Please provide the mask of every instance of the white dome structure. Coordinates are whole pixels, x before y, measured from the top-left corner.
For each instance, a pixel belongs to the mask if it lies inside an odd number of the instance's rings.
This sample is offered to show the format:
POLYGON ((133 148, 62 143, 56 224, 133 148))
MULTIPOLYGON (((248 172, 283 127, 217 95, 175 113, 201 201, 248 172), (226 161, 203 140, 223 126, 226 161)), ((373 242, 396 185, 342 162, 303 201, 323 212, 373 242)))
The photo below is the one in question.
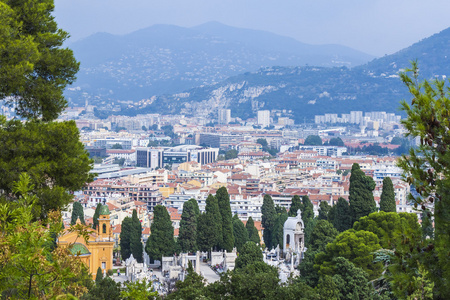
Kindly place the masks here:
POLYGON ((283 253, 292 252, 296 253, 300 255, 303 250, 304 246, 304 225, 303 221, 301 217, 301 212, 299 209, 297 212, 297 216, 293 217, 289 217, 284 224, 283 231, 283 253))

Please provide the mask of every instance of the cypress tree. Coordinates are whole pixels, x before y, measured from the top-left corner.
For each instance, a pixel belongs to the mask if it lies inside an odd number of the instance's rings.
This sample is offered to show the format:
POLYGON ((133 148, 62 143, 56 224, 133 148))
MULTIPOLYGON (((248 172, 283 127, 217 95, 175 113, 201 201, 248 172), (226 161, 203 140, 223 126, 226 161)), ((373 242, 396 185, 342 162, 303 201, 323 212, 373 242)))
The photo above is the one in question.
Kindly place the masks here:
POLYGON ((217 249, 222 249, 219 247, 223 244, 222 222, 222 218, 220 213, 217 199, 211 194, 206 198, 205 214, 208 216, 205 219, 210 225, 209 229, 214 236, 214 240, 213 247, 217 249))
POLYGON ((302 197, 302 207, 301 216, 305 226, 306 227, 309 221, 310 222, 314 217, 314 207, 308 196, 307 195, 302 197))
POLYGON ((71 225, 75 225, 78 218, 79 218, 82 224, 85 225, 84 215, 84 211, 82 206, 81 203, 77 202, 74 202, 73 205, 72 213, 71 218, 71 225))
POLYGON ((94 213, 93 220, 93 229, 97 229, 98 224, 99 224, 98 220, 99 216, 99 214, 102 204, 98 203, 94 213))
POLYGON ((132 229, 132 221, 130 217, 125 217, 123 221, 122 221, 120 237, 120 248, 122 259, 124 260, 128 259, 131 255, 132 253, 131 249, 132 229))
POLYGON ((395 194, 392 181, 389 177, 384 177, 383 182, 382 193, 380 199, 380 211, 391 212, 396 212, 396 209, 395 194))
POLYGON ((359 164, 353 163, 350 179, 349 198, 350 210, 353 222, 358 221, 362 217, 369 215, 371 213, 376 211, 376 206, 372 192, 375 187, 375 183, 371 177, 365 175, 363 171, 360 168, 359 164))
POLYGON ((217 239, 216 232, 212 229, 215 229, 216 220, 214 218, 211 214, 202 213, 198 218, 197 229, 197 245, 200 251, 210 251, 216 244, 217 239))
POLYGON ((328 215, 331 209, 331 206, 325 201, 321 201, 319 207, 319 212, 318 219, 321 220, 328 220, 328 215))
POLYGON ((260 244, 260 237, 257 229, 254 225, 254 222, 252 218, 253 217, 249 217, 245 226, 247 230, 248 236, 248 240, 255 243, 260 244))
POLYGON ((236 214, 233 217, 233 232, 235 240, 234 246, 235 246, 238 252, 240 252, 243 245, 249 240, 248 237, 248 233, 243 223, 238 217, 236 214))
POLYGON ((132 228, 130 240, 130 249, 133 256, 137 261, 138 263, 142 263, 143 261, 143 254, 142 233, 142 226, 140 221, 137 216, 137 211, 133 210, 131 221, 131 226, 132 228))
POLYGON ((174 254, 175 247, 174 234, 174 229, 171 222, 169 214, 165 206, 160 205, 154 206, 154 216, 153 221, 151 225, 151 234, 146 243, 145 250, 152 260, 161 260, 163 256, 170 256, 174 254))
POLYGON ((263 234, 263 238, 265 245, 268 249, 272 249, 273 248, 272 241, 272 234, 275 223, 276 217, 276 213, 273 200, 271 196, 269 195, 265 195, 263 199, 263 204, 261 208, 262 216, 262 225, 264 229, 263 234))
POLYGON ((229 195, 225 187, 222 187, 217 190, 216 195, 217 200, 222 222, 222 239, 221 243, 220 248, 228 251, 232 251, 234 244, 232 217, 229 195))
POLYGON ((351 218, 350 208, 348 203, 344 198, 340 197, 338 200, 337 204, 333 207, 334 212, 335 210, 333 222, 332 223, 335 228, 340 232, 350 229, 353 225, 352 216, 351 218))
POLYGON ((283 245, 283 236, 284 232, 283 231, 284 227, 284 223, 285 223, 288 217, 288 213, 286 211, 283 207, 277 206, 276 209, 277 215, 272 236, 272 243, 273 247, 275 247, 280 244, 280 249, 283 245))
POLYGON ((101 282, 103 279, 103 275, 101 267, 98 267, 96 276, 95 280, 95 284, 98 286, 101 282))
POLYGON ((192 198, 188 200, 188 201, 192 203, 197 220, 200 215, 200 212, 198 203, 196 199, 192 198))
POLYGON ((178 242, 180 246, 182 252, 193 252, 197 251, 197 217, 194 206, 193 202, 189 200, 183 204, 183 211, 181 217, 179 232, 178 242))
POLYGON ((291 201, 291 204, 289 210, 288 216, 291 217, 297 216, 297 212, 299 209, 302 210, 302 203, 300 198, 298 195, 294 195, 294 196, 291 201))

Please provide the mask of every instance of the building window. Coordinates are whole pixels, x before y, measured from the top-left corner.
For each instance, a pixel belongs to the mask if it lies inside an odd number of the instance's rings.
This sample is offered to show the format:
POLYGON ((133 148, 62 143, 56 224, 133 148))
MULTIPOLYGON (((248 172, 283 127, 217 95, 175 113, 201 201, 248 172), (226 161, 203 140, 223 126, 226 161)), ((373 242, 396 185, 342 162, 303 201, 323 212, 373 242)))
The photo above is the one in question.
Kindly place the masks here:
POLYGON ((106 224, 103 224, 103 233, 106 234, 106 224))
POLYGON ((102 262, 102 269, 106 269, 106 262, 102 262))

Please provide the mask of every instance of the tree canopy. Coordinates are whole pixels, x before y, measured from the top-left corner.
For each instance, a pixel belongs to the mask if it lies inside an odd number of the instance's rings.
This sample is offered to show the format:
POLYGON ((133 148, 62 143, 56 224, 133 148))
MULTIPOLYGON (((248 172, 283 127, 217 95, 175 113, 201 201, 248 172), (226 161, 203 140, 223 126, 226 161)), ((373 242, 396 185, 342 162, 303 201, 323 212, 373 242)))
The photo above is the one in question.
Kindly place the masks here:
POLYGON ((230 200, 226 187, 222 187, 217 190, 215 197, 217 198, 217 200, 221 217, 222 224, 222 239, 221 243, 220 248, 228 251, 232 251, 234 244, 233 226, 232 219, 232 215, 231 211, 230 200))
POLYGON ((270 195, 266 194, 263 199, 263 204, 261 208, 262 220, 262 225, 264 229, 263 234, 263 239, 265 244, 268 249, 272 249, 275 245, 272 244, 272 239, 273 231, 275 223, 277 216, 275 209, 274 203, 272 198, 270 195))
POLYGON ((154 216, 153 221, 151 225, 151 233, 146 243, 145 250, 151 259, 157 260, 161 260, 162 256, 172 256, 175 250, 174 231, 167 208, 161 205, 154 206, 154 216))
POLYGON ((181 217, 180 226, 179 231, 178 242, 181 248, 181 251, 186 252, 194 252, 198 250, 197 243, 197 216, 195 210, 194 205, 192 201, 186 201, 183 205, 183 211, 181 217))
POLYGON ((350 179, 349 195, 350 213, 351 213, 353 222, 364 216, 376 211, 376 203, 375 203, 372 191, 375 189, 375 183, 372 177, 366 175, 360 168, 359 164, 353 163, 350 179))
POLYGON ((395 194, 393 185, 392 181, 389 177, 385 177, 383 180, 383 184, 382 193, 380 199, 380 209, 381 211, 390 212, 395 212, 396 210, 395 194))
POLYGON ((322 140, 319 136, 315 135, 310 135, 305 139, 304 144, 305 145, 322 145, 322 140))

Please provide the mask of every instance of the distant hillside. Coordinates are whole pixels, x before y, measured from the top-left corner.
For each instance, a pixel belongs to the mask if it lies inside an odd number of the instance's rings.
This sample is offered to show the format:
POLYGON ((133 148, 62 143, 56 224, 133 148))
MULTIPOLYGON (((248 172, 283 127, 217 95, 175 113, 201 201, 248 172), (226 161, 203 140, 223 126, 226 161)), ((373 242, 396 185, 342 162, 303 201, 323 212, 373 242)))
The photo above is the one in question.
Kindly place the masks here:
POLYGON ((292 115, 298 123, 305 119, 312 120, 315 114, 334 113, 347 113, 353 110, 399 112, 399 101, 403 99, 410 99, 407 90, 399 79, 398 72, 410 67, 410 60, 418 60, 421 77, 429 79, 450 75, 450 64, 447 58, 450 57, 450 28, 419 42, 394 54, 374 60, 364 65, 350 69, 345 67, 276 67, 264 68, 254 73, 247 73, 232 77, 218 84, 191 89, 181 94, 166 96, 154 97, 149 101, 140 103, 129 108, 128 113, 132 114, 148 111, 177 113, 181 112, 190 115, 201 115, 215 117, 218 108, 231 108, 233 116, 245 118, 255 116, 256 111, 260 109, 285 109, 292 110, 292 115))
POLYGON ((229 77, 250 71, 254 72, 262 67, 311 65, 324 66, 346 66, 351 67, 368 62, 374 57, 340 45, 308 45, 290 38, 262 31, 236 28, 212 22, 191 28, 185 28, 169 25, 157 25, 125 35, 119 36, 103 33, 99 33, 69 45, 82 65, 77 80, 65 94, 73 104, 82 104, 87 98, 91 104, 101 105, 116 104, 117 100, 124 101, 135 101, 149 98, 156 95, 177 93, 194 87, 221 82, 229 77))

